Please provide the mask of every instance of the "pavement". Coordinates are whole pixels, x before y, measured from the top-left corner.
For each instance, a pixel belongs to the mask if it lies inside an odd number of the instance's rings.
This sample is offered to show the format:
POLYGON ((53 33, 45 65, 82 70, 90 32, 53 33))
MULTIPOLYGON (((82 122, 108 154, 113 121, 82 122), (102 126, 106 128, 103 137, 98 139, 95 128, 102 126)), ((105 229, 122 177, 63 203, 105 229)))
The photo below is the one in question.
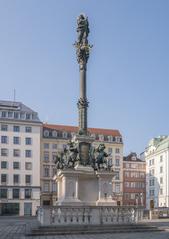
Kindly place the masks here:
POLYGON ((163 219, 150 221, 146 220, 143 222, 152 225, 158 226, 158 227, 163 229, 166 231, 160 232, 153 232, 121 233, 116 233, 112 234, 112 233, 99 234, 93 235, 95 234, 77 235, 66 235, 44 236, 28 236, 30 237, 25 236, 25 233, 29 231, 31 228, 39 226, 38 225, 38 223, 35 217, 5 217, 1 216, 0 219, 0 239, 144 239, 169 239, 169 219, 163 219))

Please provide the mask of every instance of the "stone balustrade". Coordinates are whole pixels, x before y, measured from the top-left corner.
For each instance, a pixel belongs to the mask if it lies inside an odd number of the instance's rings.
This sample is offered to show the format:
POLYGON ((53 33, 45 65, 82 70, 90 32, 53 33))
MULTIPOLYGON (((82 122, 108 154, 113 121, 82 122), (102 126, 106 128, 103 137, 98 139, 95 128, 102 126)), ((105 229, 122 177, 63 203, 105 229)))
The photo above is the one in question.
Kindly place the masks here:
POLYGON ((89 225, 120 224, 125 224, 136 223, 142 220, 143 213, 143 209, 142 207, 130 206, 73 206, 59 206, 51 207, 45 206, 43 207, 39 207, 38 214, 38 219, 42 225, 46 226, 47 225, 55 226, 54 225, 58 226, 71 225, 89 225))

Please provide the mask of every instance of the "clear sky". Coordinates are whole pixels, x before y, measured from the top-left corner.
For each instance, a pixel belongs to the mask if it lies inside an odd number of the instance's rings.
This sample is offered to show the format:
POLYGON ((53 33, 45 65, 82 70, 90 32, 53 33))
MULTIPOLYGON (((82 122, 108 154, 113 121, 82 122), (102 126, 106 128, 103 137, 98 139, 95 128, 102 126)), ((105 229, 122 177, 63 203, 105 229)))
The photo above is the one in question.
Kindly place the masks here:
POLYGON ((142 152, 150 139, 158 135, 169 134, 169 0, 164 0, 0 0, 0 100, 13 100, 13 92, 16 88, 16 100, 24 103, 38 112, 41 120, 50 123, 73 125, 78 124, 77 103, 79 92, 79 71, 73 44, 76 39, 76 18, 80 13, 84 13, 88 16, 90 29, 89 42, 94 45, 88 63, 87 81, 88 85, 88 98, 90 102, 88 123, 89 127, 97 127, 115 129, 119 129, 123 136, 126 154, 131 151, 142 152))

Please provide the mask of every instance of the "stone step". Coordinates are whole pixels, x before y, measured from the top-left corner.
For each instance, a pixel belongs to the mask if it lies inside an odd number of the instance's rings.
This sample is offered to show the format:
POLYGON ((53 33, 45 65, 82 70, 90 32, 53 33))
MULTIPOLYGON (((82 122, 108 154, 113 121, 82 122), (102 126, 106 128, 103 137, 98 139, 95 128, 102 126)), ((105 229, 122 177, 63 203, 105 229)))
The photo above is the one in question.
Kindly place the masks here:
POLYGON ((83 234, 89 234, 108 233, 124 233, 141 232, 145 232, 164 231, 154 226, 147 225, 141 224, 136 224, 134 225, 112 225, 92 226, 88 226, 90 225, 82 226, 58 226, 40 227, 36 229, 33 229, 29 234, 28 232, 27 236, 33 236, 52 235, 56 235, 83 234))

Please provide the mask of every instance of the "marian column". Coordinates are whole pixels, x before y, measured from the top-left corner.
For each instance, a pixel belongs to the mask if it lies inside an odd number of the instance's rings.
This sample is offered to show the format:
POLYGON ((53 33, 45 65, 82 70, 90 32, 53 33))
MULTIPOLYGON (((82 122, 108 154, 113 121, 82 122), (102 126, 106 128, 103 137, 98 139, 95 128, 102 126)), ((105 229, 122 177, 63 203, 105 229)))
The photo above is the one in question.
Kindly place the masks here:
POLYGON ((75 45, 76 49, 77 60, 79 65, 80 79, 80 96, 78 101, 79 123, 79 130, 77 135, 76 136, 76 142, 78 142, 79 159, 79 163, 84 166, 92 164, 91 163, 90 158, 91 147, 91 143, 92 143, 94 139, 93 138, 89 136, 87 126, 87 114, 88 102, 86 94, 87 87, 86 76, 87 67, 87 63, 89 56, 89 52, 91 47, 88 43, 89 26, 88 19, 85 15, 81 14, 77 19, 77 28, 78 38, 74 45, 75 45))
POLYGON ((78 101, 79 121, 79 135, 87 135, 87 111, 88 103, 86 93, 86 77, 87 63, 89 56, 89 51, 91 47, 88 43, 89 26, 87 17, 84 16, 86 15, 81 14, 77 19, 77 28, 78 38, 77 42, 75 42, 76 51, 78 64, 79 64, 80 78, 80 97, 78 101))

